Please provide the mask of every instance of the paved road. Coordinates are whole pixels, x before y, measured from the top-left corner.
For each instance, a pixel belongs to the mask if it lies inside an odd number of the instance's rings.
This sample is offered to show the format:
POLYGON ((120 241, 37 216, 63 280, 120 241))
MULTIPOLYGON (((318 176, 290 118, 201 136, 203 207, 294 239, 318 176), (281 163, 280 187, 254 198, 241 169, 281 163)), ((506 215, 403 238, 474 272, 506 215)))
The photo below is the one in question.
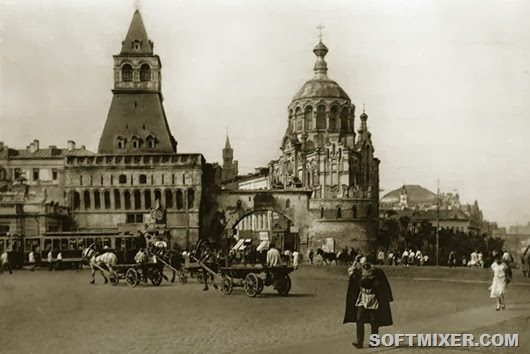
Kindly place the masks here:
MULTIPOLYGON (((329 273, 330 268, 303 267, 293 274, 293 286, 291 296, 279 297, 269 288, 260 298, 247 298, 239 288, 229 297, 215 291, 202 292, 199 284, 192 282, 186 285, 163 283, 162 287, 144 286, 132 288, 125 284, 115 287, 103 285, 99 277, 97 286, 88 285, 89 275, 88 271, 36 272, 23 271, 0 275, 0 341, 3 352, 10 353, 66 353, 77 352, 86 353, 115 352, 142 353, 155 351, 161 353, 247 353, 266 348, 274 352, 288 353, 289 349, 304 348, 307 353, 318 344, 329 342, 345 346, 332 348, 351 352, 350 340, 354 327, 341 325, 347 281, 339 268, 335 275, 329 273)), ((390 279, 396 301, 392 305, 395 326, 389 327, 388 331, 419 329, 415 323, 436 324, 434 318, 493 305, 488 297, 487 284, 453 282, 424 281, 391 274, 390 279)), ((510 290, 509 303, 529 301, 530 288, 526 286, 514 287, 510 290)), ((446 323, 455 323, 454 318, 446 323)))

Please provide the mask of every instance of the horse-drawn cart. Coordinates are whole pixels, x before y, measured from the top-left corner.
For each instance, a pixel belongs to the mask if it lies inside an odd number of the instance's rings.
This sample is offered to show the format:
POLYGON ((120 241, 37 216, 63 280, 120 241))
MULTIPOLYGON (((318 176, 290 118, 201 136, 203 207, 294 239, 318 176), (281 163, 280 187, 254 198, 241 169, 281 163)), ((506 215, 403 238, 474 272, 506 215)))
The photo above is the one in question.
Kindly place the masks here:
POLYGON ((154 286, 158 286, 161 284, 163 277, 162 270, 159 264, 155 263, 147 263, 143 264, 119 264, 114 267, 114 273, 110 273, 109 279, 112 285, 115 286, 119 284, 120 279, 124 279, 130 285, 134 287, 140 284, 143 277, 145 280, 149 279, 154 286))
POLYGON ((227 295, 229 295, 234 287, 243 287, 247 296, 254 297, 262 292, 265 286, 273 286, 280 296, 287 296, 291 288, 291 280, 289 275, 295 268, 288 266, 279 266, 271 267, 259 265, 236 265, 229 267, 220 268, 220 274, 223 280, 221 291, 227 295))

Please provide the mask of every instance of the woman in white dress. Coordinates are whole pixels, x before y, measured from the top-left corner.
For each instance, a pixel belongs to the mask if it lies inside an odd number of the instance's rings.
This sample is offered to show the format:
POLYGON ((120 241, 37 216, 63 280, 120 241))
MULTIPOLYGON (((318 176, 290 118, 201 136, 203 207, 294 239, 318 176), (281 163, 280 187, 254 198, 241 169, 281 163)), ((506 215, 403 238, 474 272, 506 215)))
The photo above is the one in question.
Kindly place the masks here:
POLYGON ((505 297, 506 289, 507 285, 510 280, 511 276, 511 272, 509 266, 501 260, 500 256, 496 256, 494 261, 491 266, 493 273, 493 280, 491 286, 489 287, 490 291, 490 297, 496 299, 496 310, 505 309, 505 297))

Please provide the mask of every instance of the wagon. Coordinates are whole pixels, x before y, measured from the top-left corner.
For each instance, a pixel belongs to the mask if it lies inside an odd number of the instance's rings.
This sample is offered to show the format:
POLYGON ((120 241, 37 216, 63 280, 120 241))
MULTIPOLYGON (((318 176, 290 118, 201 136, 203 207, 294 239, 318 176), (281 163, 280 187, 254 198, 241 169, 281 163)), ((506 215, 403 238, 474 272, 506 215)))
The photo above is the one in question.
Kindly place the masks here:
POLYGON ((247 296, 254 297, 262 292, 265 286, 273 286, 280 296, 287 296, 291 288, 291 279, 289 275, 294 269, 292 266, 277 266, 271 267, 258 264, 256 265, 236 265, 229 267, 224 267, 220 269, 220 274, 223 280, 221 290, 224 294, 229 295, 232 291, 234 287, 243 287, 247 296))
POLYGON ((143 277, 143 268, 148 273, 144 275, 151 281, 154 286, 158 286, 161 284, 163 276, 161 268, 159 264, 155 263, 147 263, 143 265, 137 264, 119 264, 114 267, 114 273, 111 273, 109 278, 112 285, 115 286, 119 284, 120 279, 124 279, 130 285, 134 287, 140 284, 143 277))

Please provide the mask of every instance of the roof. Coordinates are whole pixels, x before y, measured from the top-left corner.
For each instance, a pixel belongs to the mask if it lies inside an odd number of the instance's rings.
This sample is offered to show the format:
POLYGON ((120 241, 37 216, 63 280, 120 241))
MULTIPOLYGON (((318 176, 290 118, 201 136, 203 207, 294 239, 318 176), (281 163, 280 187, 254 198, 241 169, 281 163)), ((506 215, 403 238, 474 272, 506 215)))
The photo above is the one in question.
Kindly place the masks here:
POLYGON ((436 194, 425 188, 419 185, 403 185, 403 186, 385 194, 381 199, 381 203, 395 203, 400 201, 400 197, 403 193, 407 193, 407 201, 409 205, 419 204, 426 203, 430 203, 434 202, 436 198, 436 194))
POLYGON ((339 98, 343 99, 350 100, 350 99, 346 93, 335 81, 328 79, 311 79, 304 84, 301 89, 297 92, 293 98, 293 102, 295 100, 306 98, 339 98))
POLYGON ((174 153, 176 150, 176 143, 170 131, 160 95, 156 92, 130 93, 122 93, 114 92, 106 122, 99 142, 98 153, 174 153), (135 135, 144 140, 149 135, 153 135, 156 139, 157 143, 155 148, 148 148, 145 143, 138 149, 133 148, 130 139, 135 135), (116 140, 119 135, 128 141, 124 149, 118 149, 116 140))
POLYGON ((231 149, 231 147, 228 135, 227 134, 225 144, 225 148, 223 149, 231 149))
POLYGON ((398 210, 387 211, 387 218, 397 217, 406 217, 410 218, 414 222, 427 222, 431 221, 436 220, 439 214, 440 221, 441 220, 447 221, 448 220, 469 221, 469 218, 463 210, 457 208, 453 209, 441 209, 438 211, 434 209, 428 210, 416 210, 412 209, 398 210))
POLYGON ((153 48, 152 44, 147 35, 143 21, 140 13, 138 9, 134 13, 130 26, 125 39, 122 44, 121 54, 131 55, 129 54, 138 55, 153 55, 153 48), (140 42, 140 46, 138 50, 134 48, 134 42, 136 41, 140 42))
POLYGON ((4 149, 0 151, 0 159, 62 159, 67 156, 90 156, 95 155, 95 153, 84 148, 77 148, 70 150, 66 148, 49 148, 39 149, 34 152, 31 152, 26 149, 12 149, 4 149))

